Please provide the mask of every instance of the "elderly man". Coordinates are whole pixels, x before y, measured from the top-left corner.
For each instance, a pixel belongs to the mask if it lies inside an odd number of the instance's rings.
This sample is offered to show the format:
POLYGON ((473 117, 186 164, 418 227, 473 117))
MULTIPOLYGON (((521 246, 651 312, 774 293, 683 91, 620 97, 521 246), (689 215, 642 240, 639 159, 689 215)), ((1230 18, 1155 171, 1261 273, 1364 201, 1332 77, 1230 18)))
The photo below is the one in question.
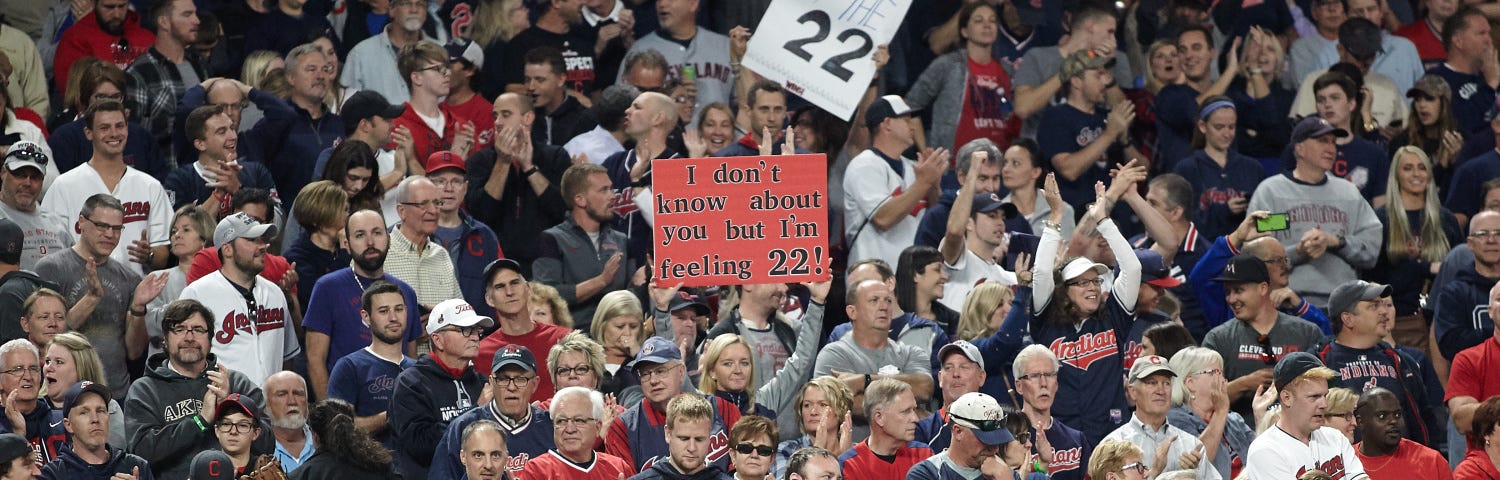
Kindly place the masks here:
MULTIPOLYGON (((604 451, 628 461, 633 468, 643 472, 651 468, 654 463, 662 463, 668 458, 671 435, 662 419, 668 418, 668 403, 682 393, 682 386, 686 373, 680 350, 671 341, 660 337, 653 337, 646 340, 636 358, 626 366, 632 368, 639 379, 645 396, 644 400, 617 416, 608 428, 604 451)), ((729 401, 715 396, 704 396, 712 412, 712 420, 707 436, 711 436, 712 450, 698 453, 701 457, 723 469, 729 466, 728 430, 737 422, 742 413, 729 401)))
POLYGON ((980 471, 987 479, 1010 475, 1011 468, 998 456, 1002 447, 1015 440, 1004 424, 1005 415, 999 404, 994 398, 982 393, 970 391, 951 404, 948 412, 952 419, 952 445, 941 453, 932 456, 913 467, 906 476, 907 480, 935 480, 963 477, 962 471, 980 471))
POLYGON ((1036 441, 1036 449, 1047 460, 1047 475, 1054 480, 1082 480, 1086 474, 1094 444, 1088 441, 1082 432, 1067 425, 1052 416, 1051 411, 1058 388, 1057 378, 1060 363, 1054 353, 1044 345, 1030 345, 1023 349, 1015 358, 1013 365, 1016 392, 1023 398, 1022 410, 1032 422, 1030 430, 1036 441))
POLYGON ((481 281, 485 267, 496 259, 506 256, 500 249, 495 232, 488 226, 474 219, 464 208, 467 183, 465 161, 455 153, 447 151, 437 151, 428 158, 425 171, 427 177, 437 188, 437 197, 440 202, 438 224, 431 238, 446 249, 452 263, 464 299, 477 308, 481 314, 493 316, 493 308, 487 304, 484 285, 481 281))
POLYGON ((39 391, 43 381, 39 351, 26 339, 13 339, 0 346, 0 369, 6 373, 0 380, 0 393, 6 398, 7 408, 3 409, 4 418, 0 420, 0 433, 13 433, 25 436, 43 463, 58 458, 69 432, 59 423, 52 423, 53 411, 47 399, 40 396, 39 391))
POLYGON ((1164 357, 1149 355, 1137 359, 1132 366, 1128 377, 1130 397, 1136 408, 1131 420, 1106 436, 1104 440, 1122 440, 1134 443, 1146 452, 1157 452, 1160 445, 1169 444, 1165 464, 1151 465, 1152 459, 1143 459, 1151 469, 1146 478, 1153 478, 1162 472, 1184 469, 1197 469, 1199 479, 1218 479, 1222 478, 1210 461, 1201 461, 1204 454, 1201 443, 1198 438, 1168 423, 1167 414, 1171 408, 1172 385, 1177 373, 1172 370, 1164 357))
POLYGON ((1494 322, 1483 307, 1491 302, 1488 293, 1500 277, 1500 213, 1485 210, 1474 216, 1469 225, 1467 244, 1474 257, 1473 265, 1458 271, 1453 281, 1446 283, 1436 294, 1437 305, 1434 320, 1435 337, 1442 355, 1451 359, 1460 351, 1482 343, 1490 336, 1494 322))
MULTIPOLYGON (((572 330, 555 325, 537 322, 532 318, 529 303, 531 291, 529 282, 522 276, 520 264, 510 259, 497 259, 484 268, 483 283, 486 303, 493 308, 499 328, 481 341, 478 356, 475 360, 475 365, 490 365, 497 351, 508 345, 518 345, 535 352, 549 352, 572 330)), ((553 378, 547 370, 532 371, 537 375, 536 384, 532 387, 529 401, 541 401, 552 398, 554 391, 553 378)))
POLYGON ((462 293, 458 286, 453 264, 447 250, 434 241, 433 234, 437 231, 439 214, 443 201, 439 199, 437 186, 426 177, 412 176, 402 181, 396 188, 397 212, 401 220, 393 230, 385 268, 387 272, 408 284, 416 291, 419 303, 423 308, 430 309, 439 302, 454 298, 462 298, 462 293))
POLYGON ((267 378, 264 384, 268 414, 276 446, 274 454, 285 472, 290 473, 301 466, 316 451, 308 421, 309 402, 306 381, 299 375, 290 371, 280 371, 267 378))
POLYGON ((899 479, 920 462, 934 454, 926 444, 914 440, 917 417, 917 403, 911 387, 908 383, 892 378, 882 378, 872 382, 864 392, 862 406, 870 422, 871 429, 868 438, 860 442, 838 457, 844 472, 850 479, 899 479))
POLYGON ((428 479, 457 480, 463 478, 460 444, 461 434, 466 426, 479 420, 493 420, 501 425, 512 448, 509 452, 512 456, 507 465, 508 471, 514 475, 524 471, 529 460, 545 454, 554 446, 552 434, 553 426, 549 412, 531 404, 532 393, 537 389, 537 367, 534 355, 525 346, 509 345, 496 352, 491 365, 488 388, 494 398, 491 402, 470 410, 449 423, 441 440, 437 445, 428 479))
POLYGON ((533 457, 519 474, 520 480, 548 480, 560 478, 571 478, 581 480, 617 480, 621 476, 634 476, 635 470, 621 458, 602 452, 596 452, 593 448, 601 430, 601 421, 608 416, 603 395, 597 391, 583 387, 568 387, 558 391, 551 399, 550 412, 554 427, 552 440, 557 447, 541 456, 533 457))
POLYGON ((480 330, 493 326, 493 320, 476 314, 472 307, 461 299, 452 299, 440 303, 433 311, 425 327, 432 344, 431 351, 418 359, 414 367, 403 371, 397 378, 388 417, 395 439, 395 466, 399 473, 412 478, 426 478, 438 447, 450 422, 475 406, 489 403, 489 395, 483 394, 485 380, 470 364, 477 354, 480 330))

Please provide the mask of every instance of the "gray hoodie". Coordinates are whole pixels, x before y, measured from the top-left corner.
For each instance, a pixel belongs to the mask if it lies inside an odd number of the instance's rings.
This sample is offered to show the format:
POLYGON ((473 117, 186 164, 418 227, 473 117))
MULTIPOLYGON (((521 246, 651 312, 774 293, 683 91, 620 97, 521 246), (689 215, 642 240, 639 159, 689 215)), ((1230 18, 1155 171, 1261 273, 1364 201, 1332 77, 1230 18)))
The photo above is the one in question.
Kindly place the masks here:
MULTIPOLYGON (((220 447, 212 425, 197 417, 210 381, 205 372, 218 366, 214 354, 208 354, 206 371, 194 378, 188 378, 178 373, 168 365, 166 353, 149 357, 145 376, 131 384, 125 403, 126 425, 129 441, 128 451, 147 460, 156 478, 164 480, 186 479, 192 458, 199 452, 220 447)), ((230 393, 239 393, 254 400, 260 409, 265 405, 262 390, 240 372, 229 371, 230 393)), ((275 447, 265 448, 270 439, 269 428, 262 428, 262 436, 256 440, 251 453, 270 453, 275 447)))

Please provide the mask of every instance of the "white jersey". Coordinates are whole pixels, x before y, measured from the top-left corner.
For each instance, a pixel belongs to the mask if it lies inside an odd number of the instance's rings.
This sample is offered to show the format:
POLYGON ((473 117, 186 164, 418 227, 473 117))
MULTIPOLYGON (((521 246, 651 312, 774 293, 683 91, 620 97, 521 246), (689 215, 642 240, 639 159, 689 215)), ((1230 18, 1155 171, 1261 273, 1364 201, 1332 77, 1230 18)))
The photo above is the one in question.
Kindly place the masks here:
POLYGON ((875 258, 883 260, 893 266, 897 265, 900 253, 914 242, 920 222, 928 207, 926 199, 919 200, 915 207, 888 229, 882 230, 873 223, 872 218, 883 205, 912 187, 916 180, 913 161, 905 158, 899 159, 903 173, 898 174, 883 155, 872 149, 867 149, 852 159, 847 170, 862 173, 844 177, 845 240, 850 246, 849 259, 851 263, 860 260, 875 258))
POLYGON ((284 294, 276 284, 257 275, 253 294, 255 306, 250 305, 240 289, 229 281, 219 270, 194 281, 183 290, 180 298, 197 300, 205 305, 216 318, 212 321, 212 352, 226 368, 242 373, 259 386, 269 375, 282 370, 283 362, 290 359, 300 352, 300 345, 295 334, 284 294))
POLYGON ((944 288, 944 294, 939 303, 957 312, 962 312, 969 293, 979 285, 986 282, 998 282, 1003 285, 1009 286, 1018 283, 1015 273, 1006 270, 999 265, 979 256, 965 246, 958 261, 953 264, 944 263, 943 267, 951 276, 944 288))
POLYGON ((1328 474, 1335 480, 1355 480, 1368 479, 1361 462, 1348 440, 1337 430, 1330 427, 1320 427, 1310 435, 1310 441, 1306 444, 1287 433, 1278 426, 1274 426, 1256 438, 1250 446, 1244 474, 1250 480, 1281 480, 1294 479, 1311 470, 1316 469, 1328 474))
MULTIPOLYGON (((173 214, 172 205, 165 190, 157 179, 132 167, 128 167, 113 192, 109 190, 98 172, 90 165, 86 163, 74 168, 58 177, 53 186, 43 198, 41 210, 68 220, 70 225, 77 219, 87 199, 96 194, 111 194, 121 202, 124 208, 123 227, 118 245, 112 253, 111 258, 127 266, 138 274, 146 274, 141 265, 132 261, 128 250, 129 246, 145 232, 147 241, 153 246, 166 245, 169 241, 170 222, 173 214)), ((75 241, 79 239, 81 233, 75 228, 68 228, 75 241)))

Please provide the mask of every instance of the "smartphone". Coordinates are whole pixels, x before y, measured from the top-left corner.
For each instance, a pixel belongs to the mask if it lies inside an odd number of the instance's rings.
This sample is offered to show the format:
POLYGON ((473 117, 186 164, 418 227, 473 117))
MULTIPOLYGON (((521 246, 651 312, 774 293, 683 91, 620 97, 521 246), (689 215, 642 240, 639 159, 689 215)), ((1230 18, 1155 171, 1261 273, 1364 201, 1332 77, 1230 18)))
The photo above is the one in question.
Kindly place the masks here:
POLYGON ((1271 232, 1287 230, 1289 226, 1288 223, 1288 218, 1286 213, 1274 213, 1264 218, 1260 218, 1256 220, 1256 228, 1258 232, 1271 232))
POLYGON ((681 68, 681 76, 684 82, 696 82, 696 70, 695 66, 691 65, 683 65, 681 68))

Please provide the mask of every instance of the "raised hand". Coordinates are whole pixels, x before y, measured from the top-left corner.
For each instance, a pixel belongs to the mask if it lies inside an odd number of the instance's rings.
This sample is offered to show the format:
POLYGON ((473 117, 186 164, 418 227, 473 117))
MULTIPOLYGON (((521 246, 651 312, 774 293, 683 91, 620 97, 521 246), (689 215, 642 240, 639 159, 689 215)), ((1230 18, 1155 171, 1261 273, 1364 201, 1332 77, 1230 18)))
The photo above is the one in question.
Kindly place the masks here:
MULTIPOLYGON (((143 308, 153 300, 159 296, 167 283, 168 276, 166 272, 158 272, 156 273, 148 274, 142 281, 138 283, 133 293, 130 306, 133 311, 138 306, 143 308)), ((97 282, 97 274, 93 274, 92 282, 97 282)), ((95 271, 91 267, 89 271, 95 271)))
POLYGON ((791 126, 788 126, 785 131, 784 140, 782 151, 782 155, 796 155, 795 134, 795 128, 791 126))
POLYGON ((1109 113, 1106 120, 1106 135, 1115 136, 1124 135, 1132 124, 1136 117, 1136 112, 1133 104, 1128 100, 1123 100, 1112 108, 1109 113))
POLYGON ((100 279, 97 272, 97 266, 93 260, 85 260, 85 278, 87 289, 86 295, 101 299, 105 293, 100 279))
POLYGON ((763 134, 758 146, 759 146, 759 154, 763 156, 769 156, 773 154, 774 146, 774 139, 771 127, 768 126, 763 128, 763 134))
POLYGON ((1256 227, 1256 221, 1261 219, 1268 218, 1271 213, 1268 211, 1261 210, 1249 213, 1233 232, 1226 236, 1226 239, 1230 245, 1237 248, 1241 246, 1246 242, 1265 236, 1269 235, 1269 233, 1259 231, 1256 227))
POLYGON ((708 148, 707 143, 696 128, 689 128, 684 131, 683 141, 688 151, 689 158, 706 158, 708 155, 708 148))
POLYGON ((742 59, 746 52, 752 32, 749 28, 742 26, 736 26, 729 31, 730 43, 730 61, 737 62, 742 59))
POLYGON ((133 262, 149 267, 151 263, 152 250, 150 243, 147 239, 147 233, 145 229, 141 229, 139 238, 134 240, 127 248, 133 262))
POLYGON ((296 262, 291 262, 286 273, 283 276, 278 285, 283 292, 289 294, 299 284, 299 277, 297 273, 297 266, 296 262))
POLYGON ((678 282, 675 286, 669 287, 658 287, 656 282, 648 282, 648 290, 654 306, 657 310, 664 311, 668 311, 671 301, 676 297, 683 286, 685 282, 678 282))
POLYGON ((1023 252, 1018 253, 1014 264, 1015 274, 1019 283, 1024 286, 1030 285, 1033 279, 1032 263, 1032 259, 1029 253, 1023 252))
POLYGON ((607 285, 612 284, 620 268, 624 258, 622 253, 615 253, 607 260, 605 265, 601 274, 602 279, 607 285))
POLYGON ((1044 185, 1043 197, 1052 212, 1058 212, 1059 216, 1064 209, 1064 202, 1060 194, 1060 190, 1055 178, 1055 173, 1048 173, 1045 180, 1044 185))
POLYGON ((935 149, 929 148, 919 152, 917 164, 915 168, 916 182, 931 185, 937 185, 949 164, 950 152, 946 149, 940 147, 935 149))

